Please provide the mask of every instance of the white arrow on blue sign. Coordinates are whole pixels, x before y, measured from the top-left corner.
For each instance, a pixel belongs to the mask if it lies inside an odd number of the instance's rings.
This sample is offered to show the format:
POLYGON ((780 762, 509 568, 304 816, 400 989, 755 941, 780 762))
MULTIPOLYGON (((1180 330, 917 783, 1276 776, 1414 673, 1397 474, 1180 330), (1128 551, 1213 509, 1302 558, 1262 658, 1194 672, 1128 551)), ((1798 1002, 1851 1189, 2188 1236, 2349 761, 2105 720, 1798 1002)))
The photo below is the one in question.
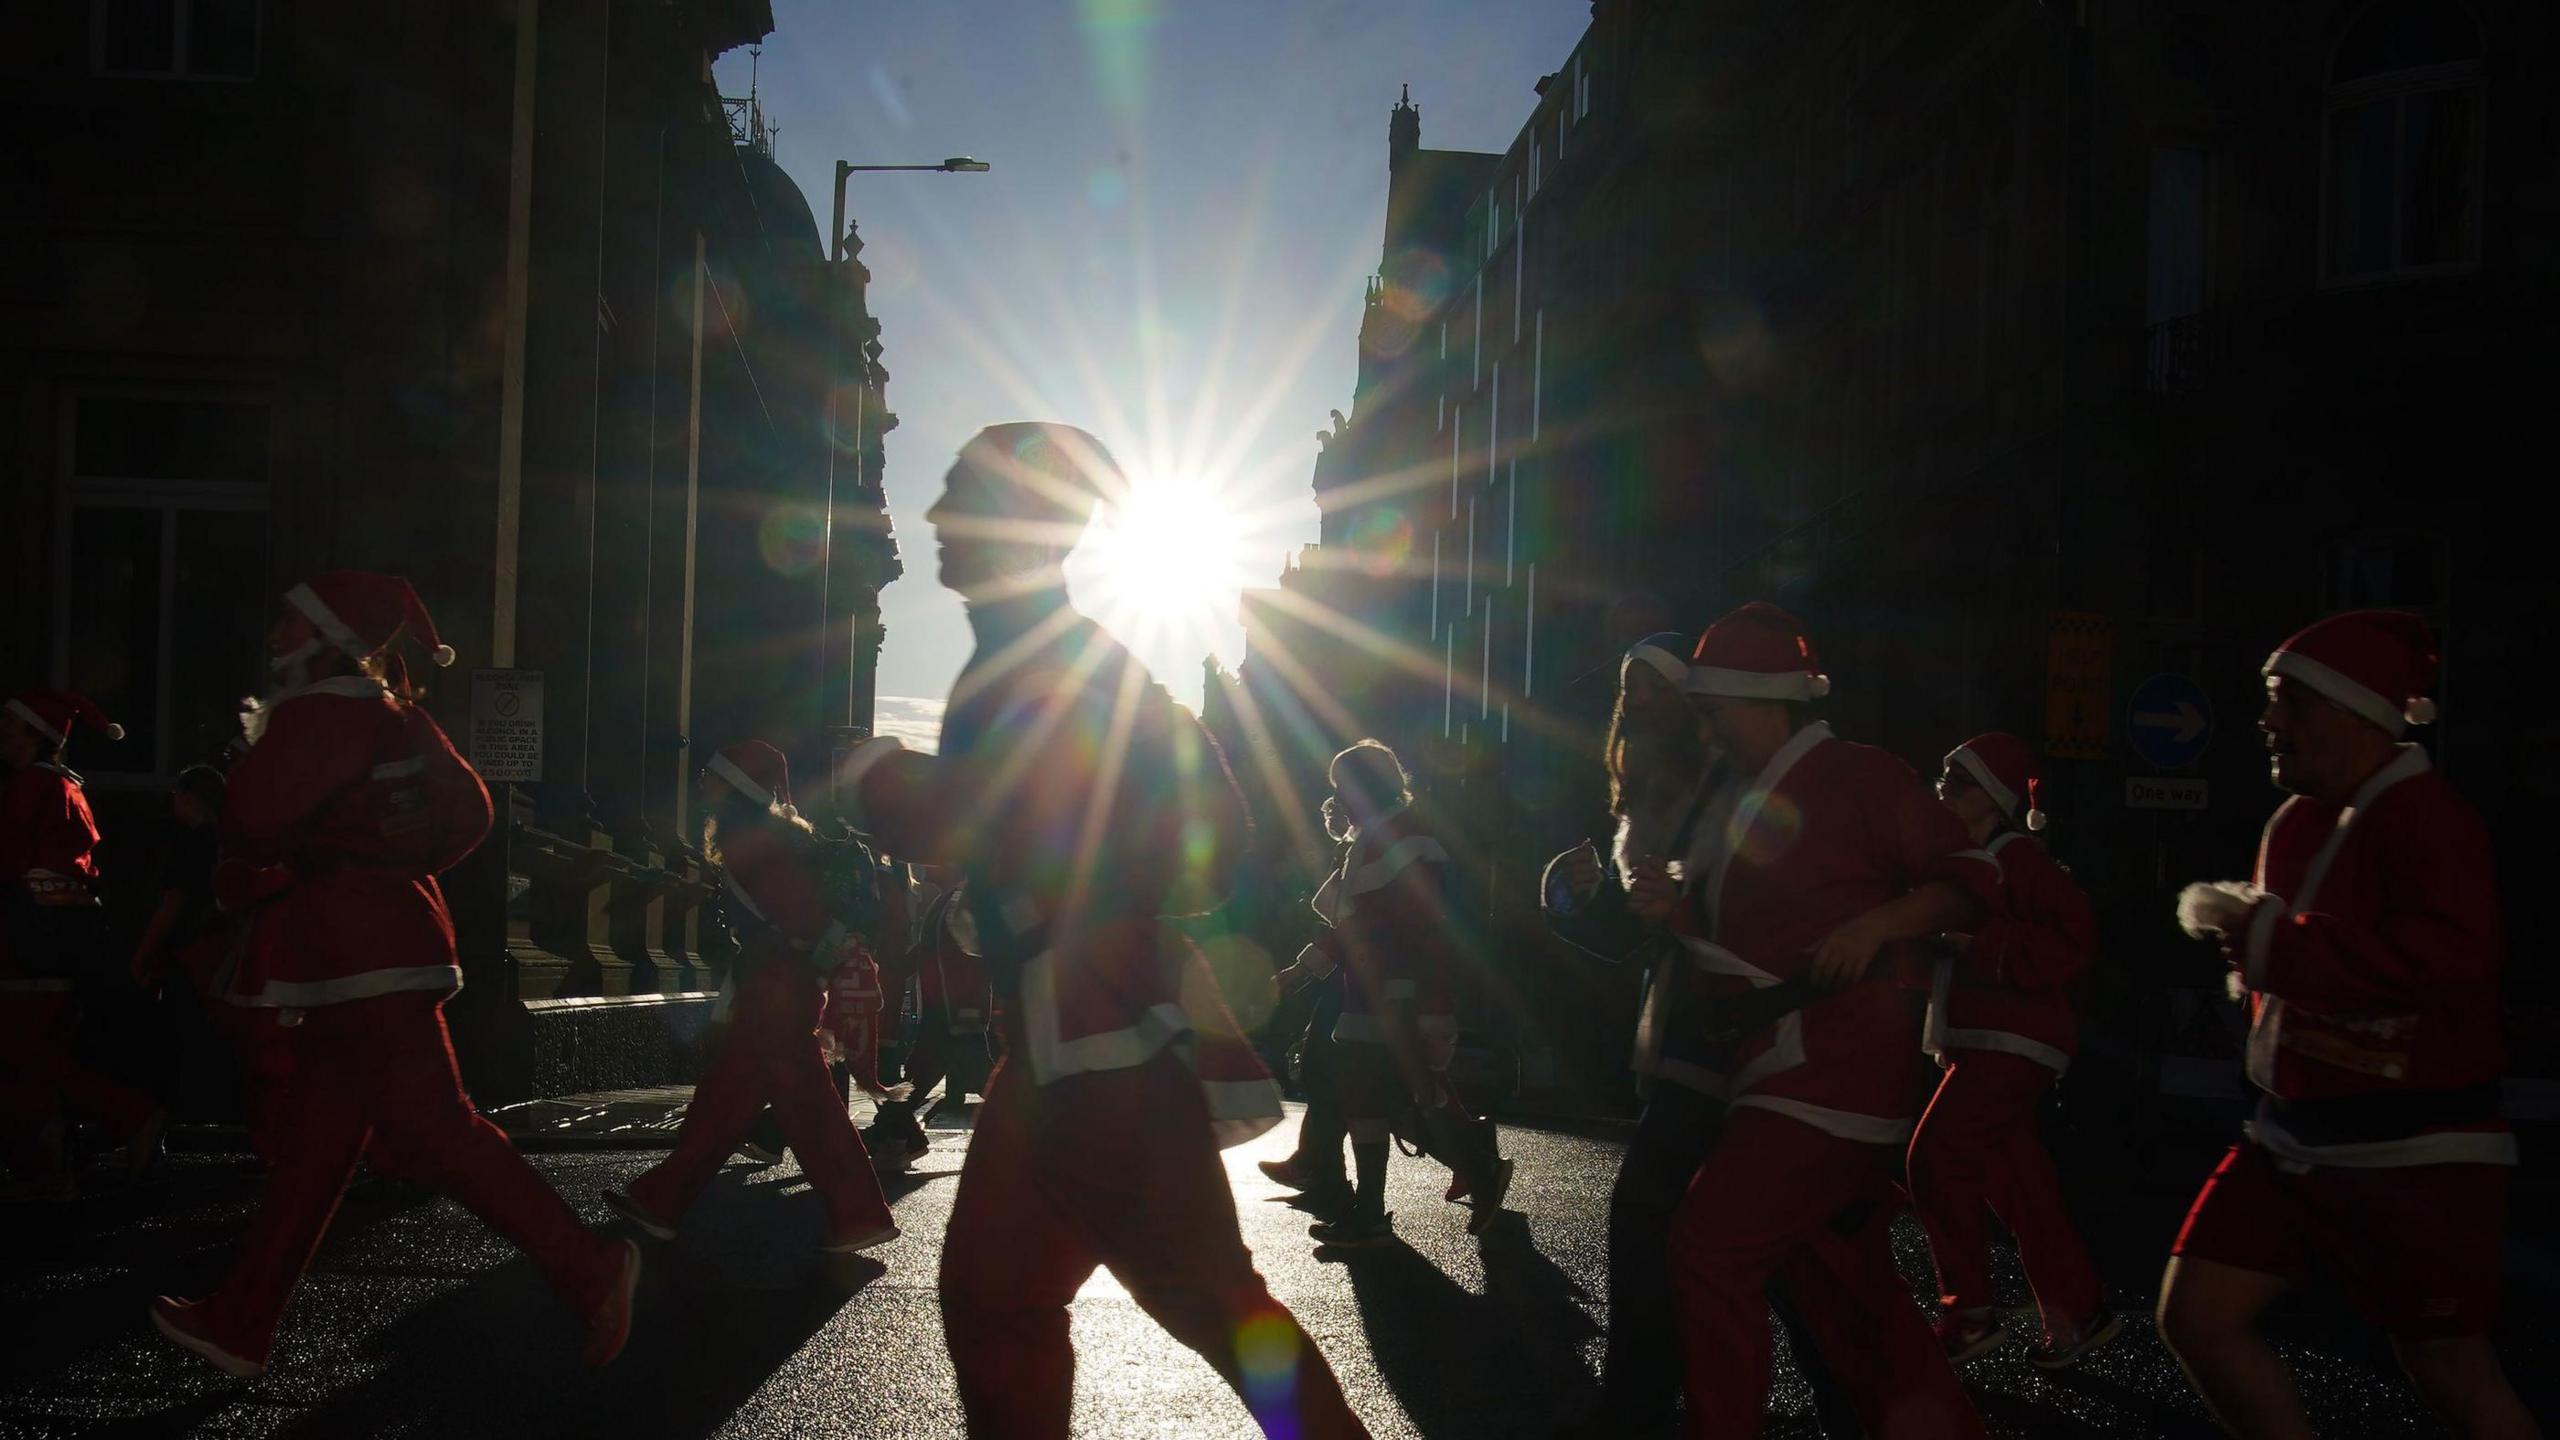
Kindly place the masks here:
POLYGON ((2160 674, 2145 680, 2132 694, 2128 710, 2127 739, 2137 756, 2157 768, 2174 768, 2192 764, 2209 744, 2212 732, 2212 707, 2202 688, 2184 675, 2160 674))

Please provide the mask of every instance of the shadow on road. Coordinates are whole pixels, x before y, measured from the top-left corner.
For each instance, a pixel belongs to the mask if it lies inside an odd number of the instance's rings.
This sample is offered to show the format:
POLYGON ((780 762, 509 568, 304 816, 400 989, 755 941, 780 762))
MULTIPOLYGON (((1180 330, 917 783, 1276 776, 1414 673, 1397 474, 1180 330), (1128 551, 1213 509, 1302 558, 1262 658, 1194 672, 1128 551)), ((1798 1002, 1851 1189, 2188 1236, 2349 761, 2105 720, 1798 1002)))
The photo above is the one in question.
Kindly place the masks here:
POLYGON ((1487 1293, 1473 1294, 1402 1242, 1375 1250, 1350 1252, 1343 1259, 1374 1363, 1420 1437, 1449 1437, 1515 1433, 1543 1435, 1558 1417, 1587 1409, 1598 1390, 1595 1379, 1576 1357, 1598 1328, 1576 1302, 1588 1293, 1538 1249, 1524 1219, 1507 1214, 1481 1241, 1487 1293))
POLYGON ((521 1256, 407 1312, 380 1335, 378 1371, 297 1418, 282 1434, 318 1440, 365 1434, 473 1435, 510 1433, 602 1437, 697 1437, 717 1431, 857 1293, 886 1272, 867 1257, 851 1263, 829 1284, 813 1254, 823 1225, 816 1197, 795 1180, 736 1183, 724 1175, 692 1210, 677 1241, 644 1247, 645 1263, 630 1343, 615 1364, 598 1372, 579 1367, 574 1318, 521 1256))

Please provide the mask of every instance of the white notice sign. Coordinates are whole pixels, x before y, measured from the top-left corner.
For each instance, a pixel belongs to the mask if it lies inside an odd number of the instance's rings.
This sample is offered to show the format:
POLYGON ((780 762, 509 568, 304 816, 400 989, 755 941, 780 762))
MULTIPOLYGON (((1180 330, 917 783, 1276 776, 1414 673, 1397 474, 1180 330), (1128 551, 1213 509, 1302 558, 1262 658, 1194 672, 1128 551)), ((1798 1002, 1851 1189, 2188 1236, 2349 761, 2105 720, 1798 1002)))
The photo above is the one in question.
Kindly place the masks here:
POLYGON ((468 750, 471 763, 489 783, 540 781, 543 737, 543 671, 524 669, 474 669, 472 683, 471 723, 468 750))
POLYGON ((2133 776, 2126 779, 2126 801, 2128 808, 2156 810, 2203 810, 2208 808, 2209 781, 2188 777, 2147 777, 2133 776))

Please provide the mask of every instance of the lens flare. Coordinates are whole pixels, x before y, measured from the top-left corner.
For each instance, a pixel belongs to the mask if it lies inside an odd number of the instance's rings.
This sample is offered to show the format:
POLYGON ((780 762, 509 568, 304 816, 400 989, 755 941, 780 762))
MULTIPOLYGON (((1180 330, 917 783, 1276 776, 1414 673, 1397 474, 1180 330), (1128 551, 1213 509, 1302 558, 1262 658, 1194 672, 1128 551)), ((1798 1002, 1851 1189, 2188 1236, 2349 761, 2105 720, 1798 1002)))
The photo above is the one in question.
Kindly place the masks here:
POLYGON ((795 577, 807 574, 818 564, 825 546, 825 519, 814 505, 776 505, 765 514, 758 527, 758 549, 765 566, 780 576, 795 577))
POLYGON ((1292 1404, 1296 1394, 1299 1359, 1299 1331, 1286 1314, 1275 1309, 1247 1317, 1237 1328, 1235 1349, 1246 1402, 1256 1418, 1273 1435, 1293 1433, 1292 1404))

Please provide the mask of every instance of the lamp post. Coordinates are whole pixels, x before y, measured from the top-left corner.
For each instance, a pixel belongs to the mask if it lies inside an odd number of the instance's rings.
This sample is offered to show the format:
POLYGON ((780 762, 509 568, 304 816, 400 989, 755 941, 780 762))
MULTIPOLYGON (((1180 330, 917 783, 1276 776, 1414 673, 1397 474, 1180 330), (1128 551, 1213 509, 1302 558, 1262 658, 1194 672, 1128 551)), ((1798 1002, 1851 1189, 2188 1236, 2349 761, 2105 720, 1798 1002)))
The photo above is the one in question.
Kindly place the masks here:
MULTIPOLYGON (((826 689, 831 630, 831 576, 838 454, 842 447, 837 419, 839 396, 845 388, 842 363, 842 330, 849 289, 846 238, 846 197, 848 176, 858 172, 897 172, 984 173, 992 168, 988 162, 967 156, 954 156, 933 164, 863 165, 840 161, 835 165, 832 226, 829 243, 826 392, 823 414, 826 446, 818 653, 814 704, 823 730, 830 707, 826 689)), ((846 688, 840 725, 851 726, 855 701, 853 675, 860 638, 848 617, 846 688)), ((858 454, 865 419, 857 412, 852 434, 858 454)))

